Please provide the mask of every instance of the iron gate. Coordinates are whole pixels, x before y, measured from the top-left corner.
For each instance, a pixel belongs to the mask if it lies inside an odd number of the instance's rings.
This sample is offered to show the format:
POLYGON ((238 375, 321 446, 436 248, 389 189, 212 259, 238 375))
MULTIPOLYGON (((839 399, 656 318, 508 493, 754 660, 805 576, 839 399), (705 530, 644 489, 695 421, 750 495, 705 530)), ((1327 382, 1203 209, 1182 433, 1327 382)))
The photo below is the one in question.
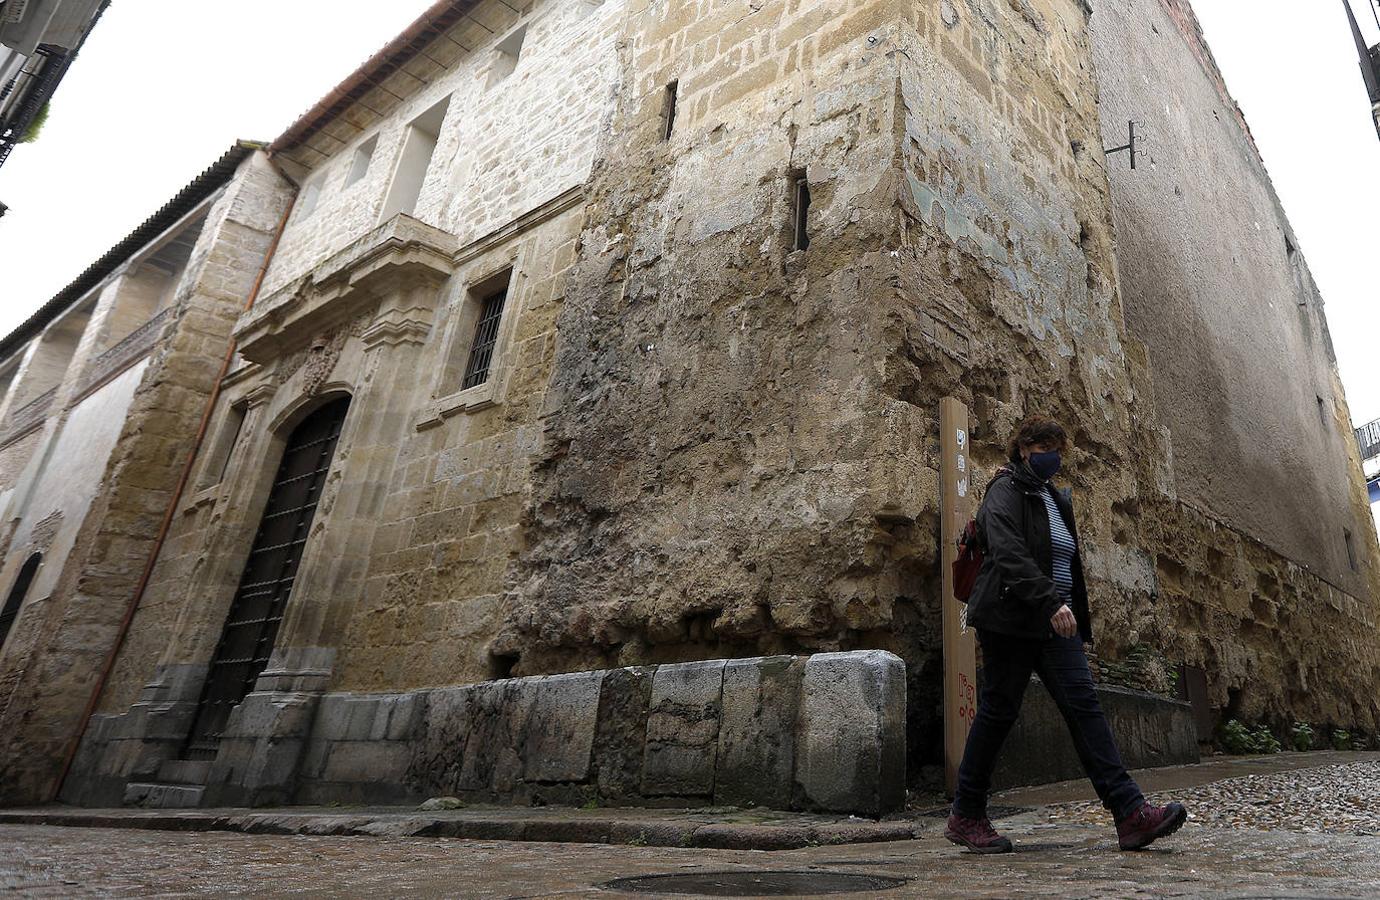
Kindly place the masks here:
POLYGON ((349 397, 328 402, 305 419, 290 433, 255 540, 210 667, 187 746, 186 759, 213 759, 232 709, 245 698, 268 663, 326 477, 349 404, 349 397))

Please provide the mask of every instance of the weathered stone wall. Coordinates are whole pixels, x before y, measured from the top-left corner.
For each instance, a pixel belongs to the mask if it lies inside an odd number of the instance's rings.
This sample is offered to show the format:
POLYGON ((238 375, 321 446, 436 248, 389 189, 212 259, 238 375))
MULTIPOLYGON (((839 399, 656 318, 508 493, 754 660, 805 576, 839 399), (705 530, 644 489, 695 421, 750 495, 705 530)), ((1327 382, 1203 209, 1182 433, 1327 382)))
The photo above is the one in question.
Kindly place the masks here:
MULTIPOLYGON (((825 810, 874 816, 900 809, 905 801, 905 693, 903 664, 889 653, 861 653, 723 660, 522 678, 397 693, 327 692, 311 711, 310 738, 295 756, 230 738, 210 769, 206 805, 261 805, 264 793, 244 790, 245 772, 260 769, 285 798, 301 803, 411 803, 442 795, 482 802, 681 806, 711 804, 825 810)), ((110 805, 124 796, 154 806, 202 795, 200 786, 135 784, 126 791, 121 769, 129 742, 128 716, 97 716, 62 799, 83 805, 110 805)), ((165 774, 189 767, 164 764, 165 774)))
POLYGON ((1176 493, 1239 527, 1357 597, 1372 590, 1376 553, 1366 553, 1356 571, 1349 564, 1342 530, 1352 530, 1358 551, 1375 547, 1361 513, 1350 503, 1354 477, 1345 450, 1353 435, 1333 380, 1334 363, 1321 300, 1288 222, 1260 158, 1206 51, 1186 3, 1111 1, 1099 4, 1093 22, 1106 146, 1125 144, 1128 120, 1135 119, 1143 142, 1136 171, 1130 171, 1126 154, 1108 157, 1119 241, 1118 255, 1130 332, 1148 346, 1158 415, 1172 434, 1176 493))
POLYGON ((251 287, 288 198, 280 179, 261 155, 246 161, 240 174, 213 207, 192 256, 172 320, 144 372, 101 478, 102 487, 73 540, 74 551, 59 570, 31 652, 23 659, 6 660, 22 668, 0 714, 0 802, 46 800, 82 724, 80 719, 152 547, 160 518, 171 497, 226 346, 229 330, 251 287))
POLYGON ((1154 453, 1138 453, 1131 365, 1124 355, 1105 175, 1089 148, 1099 139, 1083 9, 1077 3, 938 3, 769 6, 747 16, 728 9, 632 10, 623 60, 625 91, 595 179, 582 257, 567 293, 544 448, 531 507, 530 546, 510 575, 513 605, 497 647, 519 657, 518 672, 725 655, 878 646, 897 650, 910 665, 913 754, 932 754, 938 736, 937 404, 946 393, 967 399, 976 414, 976 461, 990 468, 1011 424, 1036 408, 1058 414, 1074 428, 1073 479, 1080 488, 1095 589, 1108 607, 1143 602, 1152 589, 1133 574, 1154 566, 1133 520, 1116 526, 1110 509, 1134 500, 1157 476, 1154 453), (813 197, 808 251, 791 250, 791 175, 806 172, 813 197), (679 115, 670 141, 660 141, 664 85, 680 80, 679 115))
POLYGON ((1229 716, 1327 720, 1372 728, 1376 719, 1371 687, 1380 675, 1375 623, 1380 614, 1380 553, 1370 521, 1344 394, 1337 376, 1322 301, 1249 132, 1218 71, 1187 2, 1108 0, 1096 4, 1091 33, 1101 95, 1103 146, 1126 144, 1127 120, 1136 119, 1142 153, 1133 172, 1126 153, 1107 157, 1118 242, 1117 255, 1129 334, 1143 344, 1153 380, 1140 391, 1171 438, 1173 478, 1168 494, 1137 510, 1155 532, 1154 603, 1115 622, 1128 643, 1146 642, 1207 670, 1213 702, 1229 716), (1344 534, 1351 531, 1356 565, 1350 564, 1344 534))

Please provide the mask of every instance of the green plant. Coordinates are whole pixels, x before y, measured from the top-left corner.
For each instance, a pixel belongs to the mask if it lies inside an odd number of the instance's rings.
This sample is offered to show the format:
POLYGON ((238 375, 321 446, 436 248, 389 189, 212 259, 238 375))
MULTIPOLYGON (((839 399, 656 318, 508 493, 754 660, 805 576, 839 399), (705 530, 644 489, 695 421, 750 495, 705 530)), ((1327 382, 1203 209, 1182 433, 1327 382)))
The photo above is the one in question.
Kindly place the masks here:
POLYGON ((1282 747, 1280 743, 1266 724, 1258 724, 1254 729, 1250 729, 1235 719, 1227 722, 1222 729, 1221 745, 1229 753, 1236 755, 1261 754, 1278 753, 1282 747))
POLYGON ((1267 726, 1263 724, 1258 724, 1252 733, 1252 737, 1256 753, 1265 754, 1271 754, 1281 752, 1281 743, 1267 726))
POLYGON ((1227 722, 1222 729, 1221 745, 1229 753, 1235 755, 1245 755, 1255 752, 1253 736, 1245 726, 1234 719, 1227 722))
POLYGON ((48 118, 49 112, 49 104, 45 103, 38 111, 24 132, 20 139, 19 143, 30 143, 37 140, 48 118))
POLYGON ((1313 749, 1314 733, 1309 723, 1295 722, 1290 732, 1290 740, 1294 750, 1303 752, 1313 749))
POLYGON ((1331 737, 1333 749, 1339 751, 1352 750, 1352 736, 1347 730, 1338 729, 1333 731, 1331 737))

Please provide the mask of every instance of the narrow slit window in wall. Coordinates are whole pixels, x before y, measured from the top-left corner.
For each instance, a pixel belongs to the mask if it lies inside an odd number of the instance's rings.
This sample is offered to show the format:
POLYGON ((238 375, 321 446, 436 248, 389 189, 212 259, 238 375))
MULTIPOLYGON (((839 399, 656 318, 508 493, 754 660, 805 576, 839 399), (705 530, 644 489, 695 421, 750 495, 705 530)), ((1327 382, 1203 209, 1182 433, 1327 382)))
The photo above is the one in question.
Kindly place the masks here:
POLYGON ((346 187, 353 185, 365 177, 368 171, 378 143, 378 137, 376 135, 358 147, 353 156, 351 169, 346 181, 346 187))
POLYGON ((509 288, 509 278, 505 277, 502 281, 478 298, 479 314, 461 386, 462 390, 480 385, 488 381, 493 365, 493 358, 497 345, 500 326, 509 288))
POLYGON ((663 140, 669 140, 673 133, 677 111, 678 89, 678 81, 674 81, 666 85, 663 110, 663 140))
POLYGON ((1317 395, 1316 397, 1318 412, 1321 424, 1325 427, 1328 425, 1328 419, 1326 409, 1326 403, 1323 397, 1317 395))
POLYGON ((383 209, 382 220, 386 221, 399 214, 414 215, 438 141, 441 129, 451 98, 446 97, 411 122, 407 127, 394 176, 383 209))
POLYGON ((811 200, 808 182, 804 173, 798 173, 792 178, 793 234, 793 250, 807 250, 810 244, 810 239, 808 227, 808 217, 811 200))
POLYGON ((1354 544, 1354 539, 1352 531, 1344 528, 1344 538, 1349 566, 1354 572, 1357 568, 1357 562, 1354 544))

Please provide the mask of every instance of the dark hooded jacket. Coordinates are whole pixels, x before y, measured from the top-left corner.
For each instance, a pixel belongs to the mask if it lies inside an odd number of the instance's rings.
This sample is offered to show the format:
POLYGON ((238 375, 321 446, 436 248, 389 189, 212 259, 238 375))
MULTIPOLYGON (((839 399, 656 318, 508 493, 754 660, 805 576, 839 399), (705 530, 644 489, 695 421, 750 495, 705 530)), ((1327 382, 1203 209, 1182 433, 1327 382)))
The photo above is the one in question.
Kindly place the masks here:
POLYGON ((1025 462, 1004 467, 989 485, 977 516, 978 530, 985 544, 985 557, 968 602, 967 623, 976 628, 1024 638, 1044 639, 1053 635, 1051 619, 1062 604, 1053 581, 1053 556, 1048 514, 1040 493, 1049 490, 1078 549, 1072 561, 1072 596, 1069 602, 1084 642, 1093 641, 1079 542, 1069 490, 1061 490, 1037 477, 1025 462))

